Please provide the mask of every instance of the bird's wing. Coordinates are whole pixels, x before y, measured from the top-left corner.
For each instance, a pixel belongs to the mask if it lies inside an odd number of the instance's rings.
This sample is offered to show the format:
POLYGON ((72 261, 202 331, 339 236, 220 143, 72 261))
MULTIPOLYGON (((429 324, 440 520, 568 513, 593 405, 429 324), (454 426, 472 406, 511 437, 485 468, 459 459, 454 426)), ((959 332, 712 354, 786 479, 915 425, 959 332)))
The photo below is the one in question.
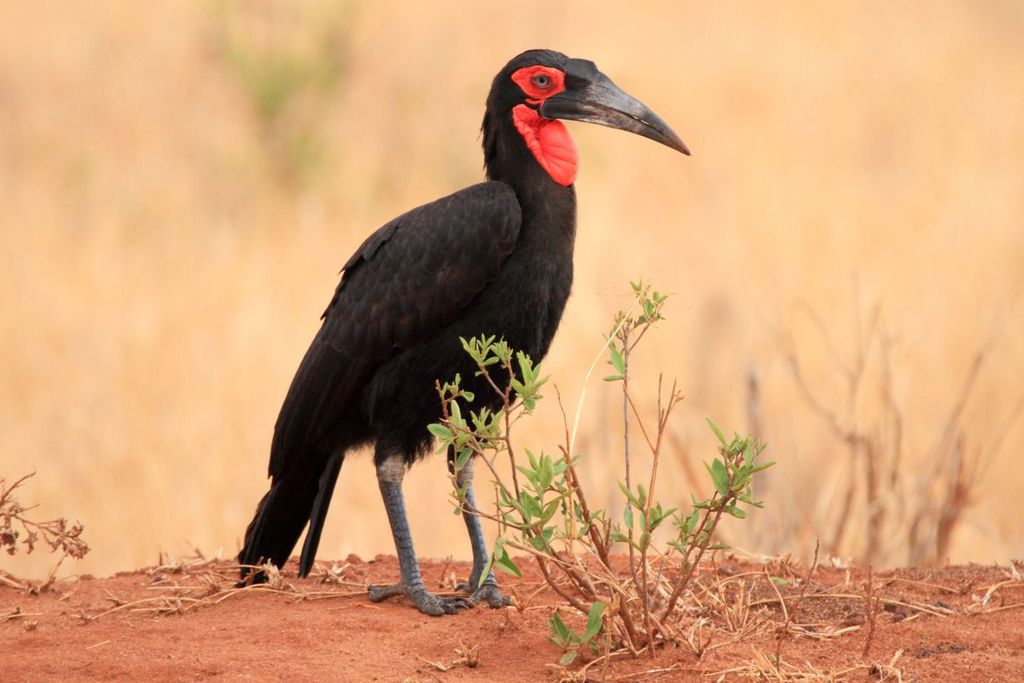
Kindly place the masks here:
POLYGON ((521 222, 520 206, 512 187, 500 182, 484 182, 414 209, 382 226, 360 246, 343 268, 343 276, 333 298, 323 315, 324 323, 319 339, 347 357, 387 359, 397 350, 427 339, 451 322, 496 275, 516 244, 521 222))
POLYGON ((274 478, 309 455, 301 453, 332 422, 342 418, 358 390, 377 364, 403 349, 430 338, 455 319, 498 273, 517 243, 522 215, 515 192, 503 182, 484 182, 409 211, 379 228, 360 246, 344 266, 341 280, 323 316, 323 324, 296 373, 276 424, 269 469, 274 478))

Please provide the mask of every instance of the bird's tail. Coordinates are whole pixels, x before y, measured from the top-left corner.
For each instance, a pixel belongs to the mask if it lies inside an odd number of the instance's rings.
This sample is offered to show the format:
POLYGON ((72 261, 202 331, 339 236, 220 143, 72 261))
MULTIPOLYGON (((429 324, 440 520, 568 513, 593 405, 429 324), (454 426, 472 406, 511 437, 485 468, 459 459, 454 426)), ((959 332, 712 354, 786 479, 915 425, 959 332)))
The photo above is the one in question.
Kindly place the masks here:
POLYGON ((343 460, 343 450, 338 450, 329 460, 319 482, 319 489, 313 504, 310 516, 310 523, 301 554, 299 576, 304 577, 308 575, 315 559, 325 519, 343 460))
MULTIPOLYGON (((291 476, 274 481, 270 490, 258 504, 255 516, 246 529, 244 545, 237 559, 242 566, 240 579, 245 580, 252 571, 251 567, 268 561, 278 567, 282 567, 291 554, 307 522, 311 522, 303 550, 299 576, 307 575, 312 566, 330 500, 344 456, 339 453, 330 458, 319 479, 314 472, 290 473, 291 476)), ((253 581, 258 582, 267 580, 263 573, 258 571, 253 581)))

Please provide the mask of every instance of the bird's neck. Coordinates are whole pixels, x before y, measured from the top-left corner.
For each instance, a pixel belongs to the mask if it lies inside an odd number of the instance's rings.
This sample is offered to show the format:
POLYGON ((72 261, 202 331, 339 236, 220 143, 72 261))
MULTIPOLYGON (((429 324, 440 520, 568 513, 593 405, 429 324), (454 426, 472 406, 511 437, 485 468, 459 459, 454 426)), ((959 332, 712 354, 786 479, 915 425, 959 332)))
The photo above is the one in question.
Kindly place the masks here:
POLYGON ((504 182, 511 186, 516 193, 523 211, 524 229, 529 229, 535 222, 551 229, 560 228, 571 235, 575 232, 575 191, 573 185, 559 183, 542 164, 535 152, 530 149, 522 134, 516 127, 511 117, 506 120, 498 121, 489 115, 484 120, 483 137, 486 174, 489 180, 504 182))

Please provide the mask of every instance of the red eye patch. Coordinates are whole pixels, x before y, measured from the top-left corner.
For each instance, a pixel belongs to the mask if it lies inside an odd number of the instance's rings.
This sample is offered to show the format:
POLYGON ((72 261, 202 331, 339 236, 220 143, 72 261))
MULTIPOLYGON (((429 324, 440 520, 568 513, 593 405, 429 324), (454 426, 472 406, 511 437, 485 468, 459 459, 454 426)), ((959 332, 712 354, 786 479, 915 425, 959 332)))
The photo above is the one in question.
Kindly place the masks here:
POLYGON ((528 103, 537 104, 549 97, 565 90, 564 80, 565 73, 555 68, 537 65, 518 69, 512 74, 511 78, 522 90, 526 94, 528 103))

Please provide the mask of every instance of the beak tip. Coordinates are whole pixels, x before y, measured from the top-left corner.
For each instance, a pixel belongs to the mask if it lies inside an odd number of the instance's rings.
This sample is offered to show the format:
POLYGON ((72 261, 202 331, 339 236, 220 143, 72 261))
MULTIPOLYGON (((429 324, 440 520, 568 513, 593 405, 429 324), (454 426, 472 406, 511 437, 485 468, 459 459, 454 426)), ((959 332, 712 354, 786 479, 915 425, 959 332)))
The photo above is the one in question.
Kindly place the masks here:
POLYGON ((677 136, 673 136, 673 137, 669 146, 683 154, 687 156, 691 156, 691 152, 687 145, 677 136))

